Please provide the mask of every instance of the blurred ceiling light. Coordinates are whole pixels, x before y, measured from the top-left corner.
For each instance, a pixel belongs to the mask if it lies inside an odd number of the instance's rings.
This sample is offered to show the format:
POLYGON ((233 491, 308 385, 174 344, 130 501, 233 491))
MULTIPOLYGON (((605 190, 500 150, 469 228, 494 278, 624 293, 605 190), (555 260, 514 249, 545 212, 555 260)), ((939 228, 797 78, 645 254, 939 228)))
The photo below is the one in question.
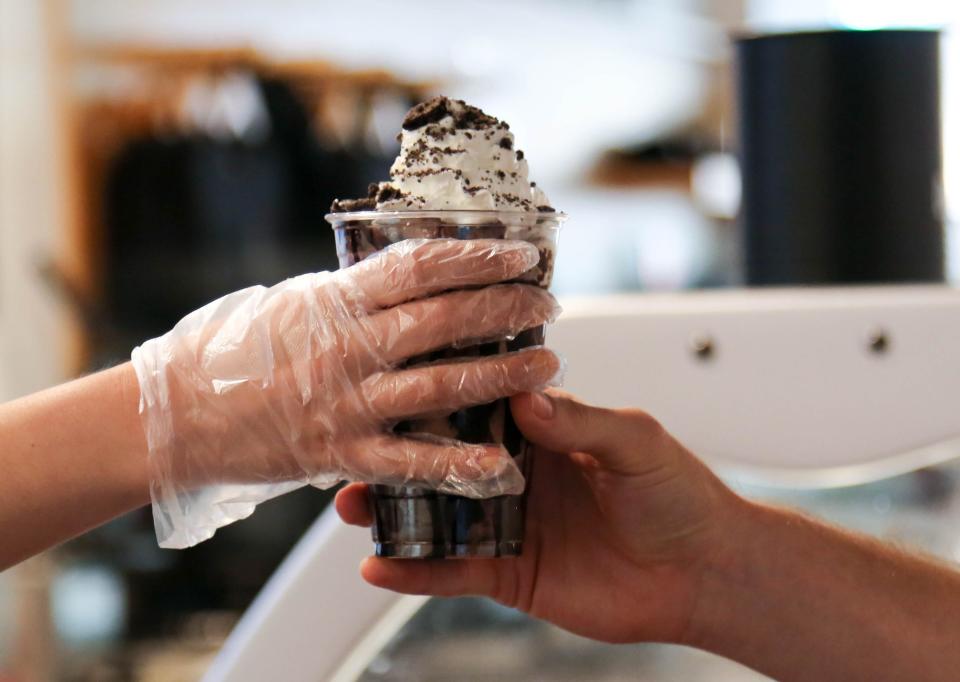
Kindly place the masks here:
POLYGON ((68 644, 76 646, 95 643, 106 643, 120 635, 126 615, 125 588, 121 579, 113 570, 101 565, 77 565, 65 569, 54 580, 52 592, 52 611, 56 629, 61 638, 68 644))
POLYGON ((913 0, 909 2, 895 2, 888 0, 808 0, 801 3, 794 0, 747 0, 745 14, 748 25, 755 30, 805 30, 835 27, 863 30, 902 27, 924 28, 941 26, 957 19, 958 9, 955 3, 942 0, 913 0))
POLYGON ((335 88, 324 94, 322 107, 317 114, 320 120, 318 127, 324 134, 324 142, 329 146, 342 148, 350 146, 355 140, 358 128, 356 113, 362 109, 362 97, 360 92, 355 89, 335 88))
POLYGON ((398 128, 405 115, 408 108, 408 103, 400 97, 392 95, 376 95, 371 102, 370 119, 367 131, 369 145, 380 152, 390 154, 395 153, 399 148, 399 143, 396 138, 398 128))
POLYGON ((875 0, 831 0, 830 5, 832 24, 853 29, 866 30, 900 27, 938 27, 946 20, 945 15, 951 13, 949 5, 954 4, 940 0, 912 0, 908 3, 900 2, 879 2, 875 0))
POLYGON ((724 153, 714 153, 703 156, 694 163, 691 173, 691 187, 693 196, 699 207, 712 217, 731 219, 735 217, 740 205, 741 195, 741 177, 738 163, 734 154, 724 153))
POLYGON ((256 78, 252 74, 244 72, 231 72, 223 75, 204 79, 197 78, 188 85, 182 101, 182 111, 184 123, 217 139, 233 139, 255 142, 263 140, 270 132, 269 119, 256 78))
POLYGON ((635 213, 634 245, 636 250, 637 279, 643 289, 654 291, 669 291, 687 288, 695 285, 704 274, 715 246, 711 227, 709 223, 681 193, 650 193, 635 213))

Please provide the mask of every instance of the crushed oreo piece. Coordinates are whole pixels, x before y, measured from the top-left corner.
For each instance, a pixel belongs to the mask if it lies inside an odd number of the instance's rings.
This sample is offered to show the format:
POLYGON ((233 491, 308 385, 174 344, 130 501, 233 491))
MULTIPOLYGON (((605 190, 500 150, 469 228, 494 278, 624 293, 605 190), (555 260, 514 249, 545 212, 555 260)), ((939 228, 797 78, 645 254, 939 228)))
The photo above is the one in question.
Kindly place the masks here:
POLYGON ((557 210, 550 206, 546 205, 537 206, 537 211, 543 213, 553 213, 557 210))
POLYGON ((375 197, 367 197, 359 199, 334 200, 330 209, 330 213, 338 213, 362 211, 371 210, 375 210, 377 202, 375 197))
POLYGON ((403 192, 396 188, 389 185, 384 185, 379 191, 376 198, 378 203, 395 200, 402 199, 404 196, 403 192))
POLYGON ((440 96, 414 106, 406 115, 402 124, 404 130, 415 130, 429 124, 438 122, 448 115, 452 117, 454 122, 454 128, 458 130, 469 129, 482 129, 496 127, 506 130, 508 126, 494 117, 488 115, 478 108, 467 104, 461 100, 451 100, 446 97, 440 96))
POLYGON ((423 140, 418 140, 415 146, 408 151, 404 162, 407 167, 409 167, 411 163, 416 164, 423 160, 425 153, 428 149, 427 143, 423 140))
POLYGON ((368 185, 367 196, 363 198, 354 199, 334 200, 329 211, 335 213, 374 210, 377 204, 377 196, 380 191, 380 187, 379 183, 371 183, 368 185))
POLYGON ((513 144, 512 140, 508 137, 504 137, 498 143, 501 148, 509 150, 513 149, 513 144))
POLYGON ((454 127, 459 130, 466 129, 483 129, 495 126, 500 123, 496 118, 488 115, 478 108, 467 104, 461 100, 452 100, 453 104, 458 106, 448 107, 454 120, 454 127))
POLYGON ((405 116, 402 123, 402 128, 406 130, 415 130, 428 124, 437 122, 448 115, 448 98, 442 97, 436 97, 416 105, 405 116))
POLYGON ((399 177, 410 178, 410 177, 419 178, 440 174, 446 172, 454 172, 449 169, 443 168, 427 168, 419 170, 402 172, 398 174, 399 177))
POLYGON ((516 155, 518 161, 524 159, 524 152, 521 150, 517 150, 516 155))
POLYGON ((439 125, 431 124, 426 128, 425 133, 433 139, 438 141, 443 139, 447 135, 448 131, 447 129, 439 125))

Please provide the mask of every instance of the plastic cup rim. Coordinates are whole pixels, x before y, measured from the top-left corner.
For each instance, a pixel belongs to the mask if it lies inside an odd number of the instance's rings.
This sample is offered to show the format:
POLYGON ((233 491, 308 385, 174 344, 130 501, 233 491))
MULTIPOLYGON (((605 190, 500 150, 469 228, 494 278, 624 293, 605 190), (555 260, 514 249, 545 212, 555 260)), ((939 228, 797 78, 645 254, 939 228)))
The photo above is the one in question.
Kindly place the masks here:
POLYGON ((531 221, 550 220, 562 224, 569 216, 562 212, 542 212, 507 210, 469 209, 434 209, 432 210, 400 211, 380 211, 372 210, 329 213, 324 216, 326 221, 331 224, 352 221, 390 220, 403 219, 434 218, 445 218, 449 219, 454 216, 462 215, 471 220, 488 217, 492 220, 502 217, 531 221))

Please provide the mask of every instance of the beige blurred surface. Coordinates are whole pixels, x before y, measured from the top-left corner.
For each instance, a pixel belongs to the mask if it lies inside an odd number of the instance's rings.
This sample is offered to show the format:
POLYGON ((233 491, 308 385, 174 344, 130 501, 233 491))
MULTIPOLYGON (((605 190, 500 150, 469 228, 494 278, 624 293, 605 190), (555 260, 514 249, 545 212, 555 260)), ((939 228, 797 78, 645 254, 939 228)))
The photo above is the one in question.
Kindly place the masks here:
POLYGON ((63 379, 63 339, 59 306, 42 281, 37 267, 53 254, 67 219, 65 176, 61 111, 57 92, 49 11, 52 3, 0 0, 0 169, 0 399, 6 399, 48 386, 63 379))

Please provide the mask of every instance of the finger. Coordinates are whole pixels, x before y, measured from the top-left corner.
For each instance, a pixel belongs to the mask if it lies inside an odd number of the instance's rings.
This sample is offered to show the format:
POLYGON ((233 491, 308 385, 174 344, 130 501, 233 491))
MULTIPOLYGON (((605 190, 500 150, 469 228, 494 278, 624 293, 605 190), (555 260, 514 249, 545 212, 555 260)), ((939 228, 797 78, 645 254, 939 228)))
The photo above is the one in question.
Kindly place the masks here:
POLYGON ((561 368, 561 361, 553 352, 543 348, 532 348, 516 352, 480 358, 470 361, 428 365, 411 369, 377 374, 367 379, 363 385, 363 393, 371 410, 380 418, 390 420, 423 415, 449 413, 462 408, 487 403, 525 391, 538 390, 557 381, 561 368))
POLYGON ((536 247, 528 243, 512 240, 475 240, 431 239, 427 240, 407 240, 393 245, 356 265, 341 272, 359 287, 368 299, 368 308, 386 308, 407 301, 454 289, 486 285, 516 278, 539 263, 539 253, 536 247))
POLYGON ((511 412, 519 428, 528 439, 548 450, 559 452, 584 452, 592 456, 605 468, 627 474, 641 474, 663 463, 665 459, 675 454, 677 444, 654 418, 641 410, 600 408, 585 404, 562 392, 553 390, 543 393, 517 395, 511 399, 511 412))
POLYGON ((534 286, 514 284, 493 286, 478 290, 458 291, 407 303, 376 314, 371 319, 372 332, 383 350, 386 364, 393 364, 405 359, 441 348, 516 335, 525 330, 554 321, 561 311, 554 298, 547 291, 534 286))
POLYGON ((372 557, 368 557, 361 563, 360 572, 365 581, 375 586, 406 594, 441 596, 487 596, 495 599, 501 596, 498 591, 505 581, 503 574, 511 570, 514 559, 476 559, 461 561, 401 561, 372 557))
POLYGON ((364 527, 369 527, 373 522, 373 516, 370 509, 369 487, 362 483, 351 483, 337 492, 334 502, 335 508, 341 519, 347 524, 364 527))
POLYGON ((384 434, 358 440, 341 463, 344 474, 352 480, 389 485, 413 485, 437 490, 441 492, 473 498, 484 498, 522 493, 525 481, 516 463, 502 445, 474 444, 428 435, 405 437, 384 434))

